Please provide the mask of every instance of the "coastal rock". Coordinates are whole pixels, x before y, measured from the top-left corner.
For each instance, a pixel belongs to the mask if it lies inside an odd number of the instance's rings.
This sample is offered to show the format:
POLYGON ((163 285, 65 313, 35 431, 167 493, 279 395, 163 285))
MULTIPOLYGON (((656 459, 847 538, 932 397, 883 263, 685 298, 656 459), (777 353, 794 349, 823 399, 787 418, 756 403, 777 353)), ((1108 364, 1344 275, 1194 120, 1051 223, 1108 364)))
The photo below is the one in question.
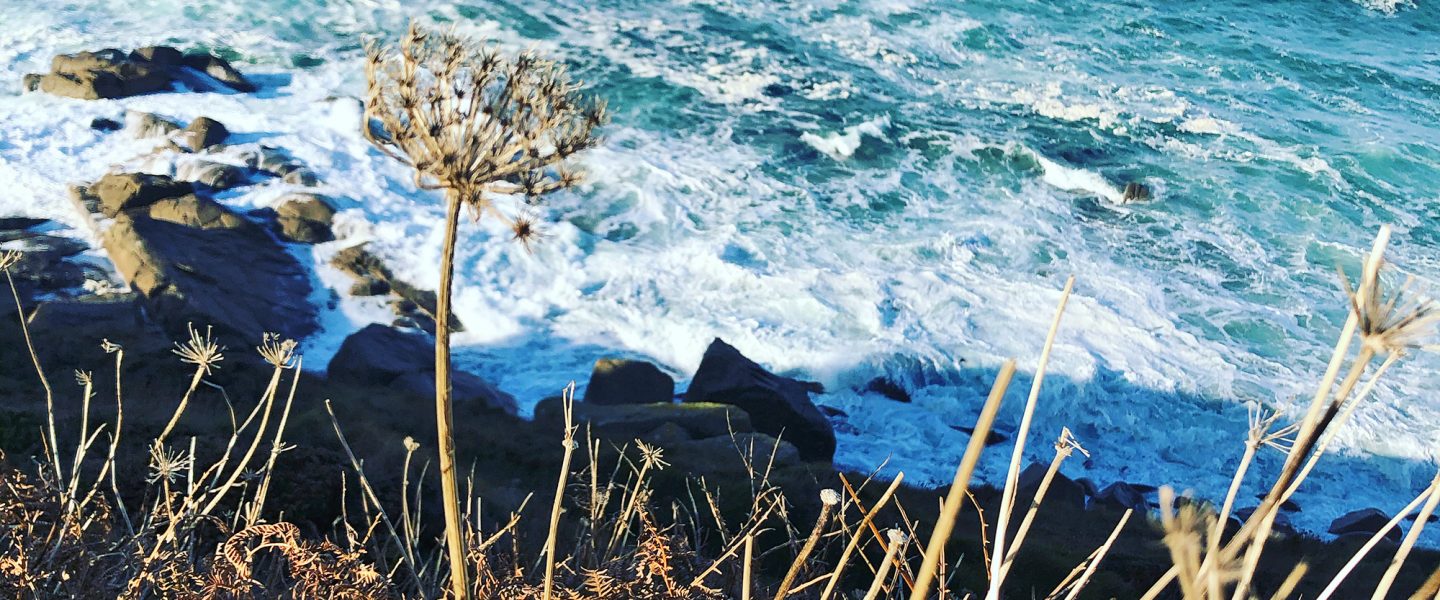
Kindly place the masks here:
MULTIPOLYGON (((1087 495, 1084 487, 1080 484, 1057 471, 1048 487, 1043 502, 1047 505, 1057 505, 1080 509, 1085 508, 1087 495)), ((1039 463, 1032 463, 1019 474, 1017 481, 1017 500, 1023 502, 1034 497, 1049 466, 1039 463)))
POLYGON ((355 282, 352 286, 350 292, 352 296, 361 297, 379 296, 388 294, 391 291, 389 285, 384 281, 369 277, 365 277, 355 282))
MULTIPOLYGON (((1329 527, 1328 532, 1340 536, 1355 534, 1362 534, 1367 538, 1379 531, 1389 522, 1390 516, 1376 508, 1368 508, 1350 512, 1335 519, 1329 527)), ((1389 530, 1384 539, 1397 544, 1403 539, 1400 527, 1396 527, 1389 530)))
POLYGON ((261 146, 259 151, 250 157, 251 167, 274 176, 283 178, 293 172, 304 169, 304 166, 280 149, 266 146, 261 146))
POLYGON ((183 65, 207 75, 235 90, 244 93, 256 92, 259 88, 251 82, 225 59, 207 53, 191 52, 183 55, 183 65))
POLYGON ((226 190, 245 185, 249 179, 247 170, 243 167, 217 162, 202 160, 190 160, 179 163, 176 168, 176 178, 182 181, 187 181, 205 186, 213 190, 226 190))
POLYGON ((1141 514, 1148 512, 1149 506, 1142 492, 1126 482, 1115 482, 1106 487, 1094 496, 1094 505, 1104 506, 1121 510, 1132 509, 1141 514))
MULTIPOLYGON (((23 85, 27 91, 41 91, 56 95, 89 100, 121 98, 172 90, 178 81, 197 79, 186 72, 187 68, 202 73, 232 89, 243 92, 254 92, 257 88, 224 59, 205 53, 181 54, 176 48, 154 45, 127 53, 113 49, 57 55, 52 60, 50 73, 24 76, 23 85)), ((202 89, 214 86, 200 85, 202 89)))
POLYGON ((238 342, 257 342, 264 333, 272 332, 298 340, 316 327, 316 309, 309 301, 309 277, 296 260, 257 226, 211 200, 189 195, 157 199, 145 204, 148 210, 119 212, 102 237, 103 245, 119 273, 145 299, 151 313, 171 336, 182 335, 188 324, 213 325, 220 334, 238 342))
POLYGON ((673 378, 649 362, 621 359, 603 358, 596 361, 584 397, 584 402, 588 404, 630 404, 671 403, 674 399, 675 384, 673 378))
MULTIPOLYGON (((424 335, 402 331, 382 325, 372 324, 346 338, 327 368, 328 376, 335 380, 362 385, 381 386, 399 392, 432 398, 435 391, 434 344, 424 335)), ((516 400, 475 375, 453 370, 451 380, 454 403, 461 413, 473 416, 484 410, 499 410, 512 415, 516 412, 516 400)))
POLYGON ((319 185, 319 178, 314 172, 307 168, 301 168, 288 172, 283 177, 283 181, 288 184, 306 187, 314 187, 319 185))
POLYGON ((1136 182, 1128 182, 1123 191, 1122 201, 1125 203, 1139 201, 1145 201, 1151 199, 1152 195, 1151 189, 1147 185, 1136 182))
POLYGON ((711 402, 736 405, 748 412, 758 431, 793 443, 805 459, 811 461, 829 461, 833 458, 836 442, 832 425, 809 399, 807 386, 800 381, 775 375, 744 356, 736 349, 717 337, 706 351, 684 399, 686 403, 711 402))
MULTIPOLYGON (((397 278, 383 262, 365 249, 364 244, 343 248, 332 257, 331 265, 361 280, 372 279, 385 282, 397 297, 397 301, 392 303, 399 320, 434 334, 437 297, 433 291, 419 289, 397 278)), ((465 330, 453 312, 450 317, 451 331, 456 332, 465 330)))
POLYGON ((152 113, 136 111, 127 111, 125 118, 125 131, 137 139, 154 139, 165 138, 171 133, 180 129, 179 123, 152 113))
MULTIPOLYGON (((708 403, 674 404, 633 404, 607 405, 578 402, 574 405, 573 422, 582 426, 589 425, 598 436, 619 444, 638 438, 642 438, 666 424, 673 424, 685 432, 687 439, 702 439, 716 437, 728 437, 731 432, 754 432, 750 417, 742 410, 731 405, 708 403)), ((535 421, 543 425, 560 426, 563 422, 561 399, 556 396, 541 401, 535 408, 535 421)))
POLYGON ((40 86, 43 79, 44 75, 40 74, 27 74, 22 77, 22 90, 26 92, 35 92, 40 90, 40 86))
MULTIPOLYGON (((1297 531, 1288 516, 1283 513, 1276 514, 1272 531, 1278 534, 1289 535, 1295 535, 1297 531)), ((1234 515, 1243 522, 1249 520, 1258 507, 1247 507, 1235 510, 1234 515)))
POLYGON ((879 394, 885 397, 898 402, 909 403, 912 401, 910 394, 905 388, 896 382, 886 377, 876 377, 868 382, 865 388, 865 391, 879 394))
MULTIPOLYGON (((1005 434, 992 429, 987 434, 984 444, 987 447, 997 445, 1007 441, 1011 438, 1005 434)), ((966 426, 949 425, 951 429, 973 436, 975 431, 974 427, 966 426)))
POLYGON ((97 131, 106 132, 112 132, 117 131, 123 128, 123 124, 115 120, 101 117, 93 118, 90 124, 90 128, 97 131))
POLYGON ((131 60, 125 53, 112 49, 106 49, 101 51, 59 55, 52 59, 51 72, 40 77, 37 88, 41 91, 55 95, 89 100, 126 97, 158 92, 170 89, 174 80, 169 68, 141 60, 131 60))
MULTIPOLYGON (((288 195, 276 209, 281 236, 292 241, 304 243, 319 243, 334 240, 334 235, 331 229, 332 221, 336 211, 328 200, 322 196, 302 193, 288 195)), ((388 293, 389 287, 387 283, 384 288, 388 293)))
POLYGON ((143 208, 161 199, 181 197, 193 193, 194 189, 190 183, 178 181, 164 176, 134 173, 107 174, 90 186, 89 192, 99 197, 101 212, 108 217, 114 217, 122 211, 143 208))
POLYGON ((228 129, 220 122, 210 118, 202 116, 194 119, 186 129, 179 142, 182 147, 192 152, 198 152, 212 147, 223 142, 229 135, 228 129))
POLYGON ((158 332, 146 322, 136 306, 137 299, 132 293, 113 297, 90 298, 79 300, 47 301, 38 305, 28 318, 27 323, 32 330, 52 335, 68 332, 65 339, 88 344, 98 343, 103 339, 109 339, 123 345, 140 338, 157 336, 158 332), (70 337, 75 335, 85 336, 77 339, 70 337))

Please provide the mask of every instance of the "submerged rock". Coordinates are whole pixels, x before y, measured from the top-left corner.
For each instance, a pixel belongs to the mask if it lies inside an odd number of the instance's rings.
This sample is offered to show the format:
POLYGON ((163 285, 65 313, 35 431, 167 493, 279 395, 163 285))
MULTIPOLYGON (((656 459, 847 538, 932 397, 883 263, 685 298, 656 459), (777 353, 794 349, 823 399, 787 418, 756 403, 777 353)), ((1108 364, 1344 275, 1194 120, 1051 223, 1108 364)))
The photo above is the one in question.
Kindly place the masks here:
POLYGON ((803 458, 812 461, 829 461, 833 459, 836 442, 833 426, 809 399, 808 387, 805 383, 771 373, 717 337, 706 351, 684 399, 686 403, 711 402, 736 405, 748 412, 757 430, 795 444, 803 458))
POLYGON ((1147 185, 1136 182, 1127 183, 1123 191, 1122 202, 1126 203, 1134 201, 1143 201, 1151 199, 1152 195, 1151 189, 1147 185))
POLYGON ((125 128, 128 133, 138 139, 152 139, 165 138, 171 133, 181 128, 179 123, 152 113, 136 111, 128 111, 125 116, 126 123, 125 128))
POLYGON ((596 361, 584 397, 584 402, 588 404, 628 404, 673 403, 675 384, 673 378, 649 362, 623 359, 602 358, 596 361))
POLYGON ((91 129, 104 132, 112 132, 122 130, 123 124, 115 120, 101 117, 93 118, 90 124, 91 129))
POLYGON ((214 190, 227 190, 247 184, 249 180, 248 170, 243 167, 217 162, 202 160, 189 160, 179 164, 176 169, 176 176, 178 180, 193 182, 214 190))
MULTIPOLYGON (((327 367, 328 376, 334 380, 362 385, 381 386, 400 392, 426 397, 433 397, 435 390, 434 346, 432 341, 422 334, 407 332, 377 324, 371 324, 346 338, 327 367)), ((453 399, 458 413, 474 415, 483 410, 499 410, 513 415, 516 411, 516 400, 477 376, 461 371, 452 371, 451 380, 453 399)))
POLYGON ((898 402, 909 403, 912 401, 911 396, 905 388, 896 382, 886 377, 877 377, 870 380, 865 387, 865 391, 879 394, 885 397, 898 402))

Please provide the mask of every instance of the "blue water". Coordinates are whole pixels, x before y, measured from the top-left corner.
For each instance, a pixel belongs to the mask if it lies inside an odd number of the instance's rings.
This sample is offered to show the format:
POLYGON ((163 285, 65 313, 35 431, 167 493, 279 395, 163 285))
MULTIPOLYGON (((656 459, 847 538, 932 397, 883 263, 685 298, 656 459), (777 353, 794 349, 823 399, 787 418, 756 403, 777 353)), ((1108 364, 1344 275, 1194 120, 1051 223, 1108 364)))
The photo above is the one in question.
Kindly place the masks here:
MULTIPOLYGON (((394 37, 412 17, 560 55, 616 109, 607 144, 584 160, 593 182, 554 199, 546 215, 559 224, 549 246, 532 258, 479 242, 461 252, 460 316, 480 328, 459 358, 528 402, 581 378, 596 355, 613 351, 653 359, 686 380, 709 339, 718 334, 774 369, 823 380, 832 391, 818 400, 843 409, 840 462, 864 469, 885 460, 917 481, 946 481, 967 437, 950 426, 971 424, 998 362, 1013 355, 1031 373, 1060 288, 1073 273, 1077 288, 1060 335, 1035 434, 1046 440, 1068 425, 1096 456, 1069 475, 1175 484, 1219 496, 1242 449, 1247 401, 1286 410, 1308 401, 1346 312, 1334 268, 1353 272, 1381 224, 1395 227, 1390 257, 1397 272, 1433 282, 1440 273, 1440 9, 1433 3, 1368 6, 1357 3, 876 1, 760 2, 406 2, 379 0, 116 3, 80 0, 54 5, 13 4, 18 26, 0 34, 0 74, 14 80, 58 51, 164 42, 219 48, 250 70, 295 78, 277 99, 239 107, 256 113, 252 126, 292 137, 373 225, 368 237, 421 281, 433 277, 434 212, 402 175, 343 132, 311 135, 300 114, 325 95, 359 95, 361 37, 394 37), (877 374, 900 380, 917 399, 904 407, 856 390, 877 374), (1120 206, 1117 191, 1132 180, 1152 187, 1154 200, 1120 206)), ((1340 454, 1298 499, 1321 507, 1302 518, 1316 528, 1357 503, 1398 507, 1429 480, 1440 418, 1435 358, 1417 355, 1398 366, 1340 440, 1340 454)), ((1028 375, 1021 377, 999 427, 1013 430, 1028 375)), ((998 451, 981 470, 993 480, 1005 458, 998 451)), ((1048 443, 1036 442, 1033 457, 1048 458, 1048 443)))

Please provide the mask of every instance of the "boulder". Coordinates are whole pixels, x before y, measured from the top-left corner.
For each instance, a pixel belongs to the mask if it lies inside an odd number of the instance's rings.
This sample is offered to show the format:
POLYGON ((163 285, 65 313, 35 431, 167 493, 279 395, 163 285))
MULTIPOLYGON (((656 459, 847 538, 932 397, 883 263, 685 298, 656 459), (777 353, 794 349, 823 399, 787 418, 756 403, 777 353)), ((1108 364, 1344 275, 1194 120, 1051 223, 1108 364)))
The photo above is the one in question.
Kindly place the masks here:
POLYGON ((22 90, 26 92, 35 92, 40 90, 41 83, 45 75, 41 74, 25 74, 22 78, 22 90))
POLYGON ((390 286, 384 281, 369 277, 365 277, 355 282, 350 289, 350 295, 358 297, 364 297, 385 295, 390 293, 390 286))
MULTIPOLYGON (((1328 533, 1343 536, 1351 534, 1362 534, 1367 538, 1384 528, 1390 520, 1390 516, 1376 508, 1368 508, 1350 512, 1335 519, 1328 528, 1328 533)), ((1403 539, 1400 527, 1394 527, 1387 532, 1385 539, 1393 543, 1398 543, 1403 539)))
MULTIPOLYGON (((374 279, 385 282, 397 297, 397 301, 391 303, 400 321, 407 322, 406 326, 415 326, 433 334, 435 326, 434 318, 437 308, 437 297, 433 291, 419 289, 395 277, 379 258, 370 253, 362 244, 342 249, 333 256, 331 265, 353 276, 358 280, 374 279)), ((453 312, 450 317, 451 329, 454 333, 465 329, 453 312)))
MULTIPOLYGON (((399 392, 433 398, 435 391, 434 342, 421 334, 402 331, 379 324, 371 324, 346 338, 327 367, 328 376, 335 380, 362 385, 386 387, 399 392)), ((475 375, 459 371, 452 371, 452 395, 457 413, 472 416, 483 410, 500 410, 513 415, 516 411, 516 400, 475 375)))
POLYGON ((736 433, 733 438, 728 435, 674 443, 664 447, 666 460, 672 462, 693 476, 706 473, 743 472, 744 463, 741 459, 742 454, 751 464, 780 466, 797 464, 803 460, 802 452, 790 443, 762 433, 736 433))
POLYGON ((198 52, 185 53, 182 60, 185 66, 201 72, 237 91, 245 93, 250 93, 258 90, 258 86, 254 85, 226 60, 208 53, 198 52))
MULTIPOLYGON (((292 241, 304 243, 321 243, 335 239, 331 229, 332 221, 336 211, 329 201, 322 195, 298 193, 287 196, 276 209, 281 237, 292 241)), ((387 293, 389 289, 388 283, 385 288, 387 293)))
POLYGON ((187 182, 176 181, 164 176, 133 173, 107 174, 91 186, 88 191, 99 198, 101 211, 106 217, 114 217, 122 211, 143 208, 161 199, 182 197, 194 192, 193 186, 187 182))
MULTIPOLYGON (((1276 515, 1272 529, 1273 533, 1285 535, 1293 535, 1297 532, 1288 516, 1282 512, 1276 515)), ((1245 507, 1234 511, 1234 515, 1243 522, 1248 521, 1258 507, 1245 507)))
POLYGON ((298 168, 283 175, 283 181, 288 184, 306 187, 314 187, 319 185, 319 178, 314 172, 307 168, 298 168))
POLYGON ((907 390, 901 385, 886 377, 876 377, 868 382, 865 388, 865 391, 879 394, 885 397, 898 402, 909 403, 913 400, 907 390))
POLYGON ((186 129, 180 140, 182 147, 192 152, 199 152, 221 143, 229 136, 229 130, 221 123, 211 118, 202 116, 194 119, 186 129))
POLYGON ((125 130, 137 139, 148 139, 165 138, 171 133, 181 128, 179 123, 152 113, 136 111, 127 111, 125 118, 125 130))
POLYGON ((305 168, 282 150, 266 146, 262 146, 258 152, 248 158, 254 162, 249 166, 263 172, 282 178, 294 172, 305 168))
POLYGON ((1128 182, 1123 191, 1122 201, 1126 203, 1134 201, 1142 201, 1149 200, 1152 195, 1151 189, 1147 185, 1136 182, 1128 182))
POLYGON ((167 46, 150 46, 136 49, 131 52, 129 56, 132 61, 141 61, 164 66, 180 66, 183 61, 183 53, 178 49, 167 46))
POLYGON ((188 181, 202 185, 213 190, 226 190, 241 186, 248 182, 249 178, 247 170, 243 167, 217 162, 201 160, 190 160, 179 163, 176 169, 176 178, 183 181, 188 181))
POLYGON ((109 339, 123 345, 134 339, 154 334, 136 306, 136 297, 132 294, 115 297, 41 302, 28 317, 27 324, 34 331, 55 335, 61 332, 82 332, 88 339, 70 339, 74 343, 97 344, 103 339, 109 339))
MULTIPOLYGON (((608 405, 577 402, 574 406, 573 421, 582 427, 589 426, 598 436, 618 444, 641 438, 667 424, 673 424, 685 432, 688 439, 700 439, 716 437, 727 437, 732 433, 754 432, 752 423, 745 411, 731 405, 707 403, 673 404, 630 404, 608 405)), ((551 397, 541 401, 535 408, 534 419, 539 424, 557 427, 564 425, 561 398, 551 397)))
POLYGON ((200 229, 237 229, 249 226, 250 222, 211 199, 191 194, 177 198, 169 198, 157 201, 148 207, 146 214, 153 219, 200 229))
POLYGON ((120 98, 164 91, 171 88, 174 80, 169 68, 141 60, 132 60, 119 50, 107 49, 96 52, 82 52, 54 57, 51 67, 52 72, 41 76, 38 82, 38 90, 51 94, 89 100, 108 98, 120 98))
MULTIPOLYGON (((1057 471, 1048 488, 1043 503, 1050 506, 1063 506, 1079 509, 1085 508, 1087 495, 1084 487, 1080 484, 1057 471)), ((1028 503, 1029 499, 1033 499, 1048 469, 1048 464, 1032 463, 1019 474, 1016 499, 1022 503, 1028 503)))
POLYGON ((810 400, 806 384, 796 380, 775 375, 744 356, 736 349, 717 337, 707 349, 684 399, 686 403, 711 402, 736 405, 746 411, 759 432, 778 437, 795 445, 802 457, 809 461, 829 461, 833 459, 836 441, 832 425, 810 400))
POLYGON ((104 132, 112 132, 117 131, 123 128, 123 124, 115 120, 101 117, 93 118, 90 124, 91 129, 104 132))
POLYGON ((152 210, 118 213, 101 240, 117 270, 132 287, 144 297, 151 313, 172 336, 182 335, 189 323, 214 326, 218 334, 237 345, 259 342, 264 333, 275 332, 286 338, 301 339, 316 328, 316 309, 309 300, 311 278, 298 261, 257 226, 210 200, 190 195, 153 202, 152 210))
POLYGON ((672 403, 674 399, 674 379, 649 362, 621 359, 603 358, 596 361, 584 397, 584 402, 592 404, 627 404, 672 403))
POLYGON ((1106 487, 1094 496, 1094 505, 1104 506, 1121 510, 1132 509, 1141 514, 1148 512, 1149 506, 1144 494, 1128 483, 1122 482, 1115 482, 1106 487))

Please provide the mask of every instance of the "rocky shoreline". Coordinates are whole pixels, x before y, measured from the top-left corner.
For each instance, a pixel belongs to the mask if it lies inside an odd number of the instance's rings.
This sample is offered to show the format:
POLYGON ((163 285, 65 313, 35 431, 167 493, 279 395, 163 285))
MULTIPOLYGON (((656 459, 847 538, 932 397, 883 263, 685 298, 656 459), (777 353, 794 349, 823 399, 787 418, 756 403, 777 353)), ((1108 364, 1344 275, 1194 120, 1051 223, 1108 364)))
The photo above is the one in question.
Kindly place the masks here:
MULTIPOLYGON (((300 340, 318 328, 311 269, 296 259, 291 246, 336 241, 332 225, 341 204, 323 193, 316 173, 278 147, 227 144, 233 134, 225 124, 202 116, 184 124, 160 115, 130 111, 118 119, 98 119, 89 126, 109 134, 155 141, 155 152, 140 159, 146 172, 116 172, 71 187, 71 200, 92 227, 113 268, 75 260, 85 245, 53 233, 53 224, 25 219, 0 219, 0 241, 22 252, 17 281, 29 326, 62 339, 134 338, 159 356, 192 325, 212 327, 218 337, 252 346, 269 332, 300 340), (277 179, 292 188, 274 208, 240 213, 217 200, 215 195, 277 179)), ((711 343, 687 389, 677 394, 674 377, 652 363, 599 357, 575 415, 600 436, 621 441, 636 439, 662 446, 698 473, 713 468, 712 458, 737 444, 772 449, 778 463, 823 477, 834 474, 835 428, 847 426, 844 413, 827 412, 810 400, 820 385, 776 375, 718 338, 711 343)), ((371 324, 348 336, 325 370, 324 381, 349 388, 422 399, 434 393, 430 346, 435 326, 435 294, 401 279, 360 243, 337 250, 330 265, 353 278, 350 295, 387 298, 395 319, 389 324, 371 324)), ((116 98, 172 91, 255 93, 260 87, 218 55, 151 46, 128 53, 112 49, 56 56, 48 73, 25 76, 24 89, 82 99, 116 98)), ((1157 505, 1155 487, 1134 482, 1101 483, 1058 475, 1049 498, 1074 510, 1133 509, 1146 513, 1157 505)), ((472 373, 456 375, 457 419, 511 419, 517 411, 517 400, 472 373)), ((1344 539, 1367 537, 1389 520, 1379 509, 1367 508, 1337 517, 1328 532, 1344 539)), ((534 423, 546 429, 559 429, 559 399, 550 397, 536 405, 534 423)), ((876 378, 866 388, 898 402, 910 401, 904 386, 876 378)), ((1021 497, 1038 484, 1045 465, 1031 464, 1021 476, 1021 497)), ((389 432, 398 440, 411 432, 389 432)), ((1279 531, 1295 534, 1281 522, 1279 531)))

